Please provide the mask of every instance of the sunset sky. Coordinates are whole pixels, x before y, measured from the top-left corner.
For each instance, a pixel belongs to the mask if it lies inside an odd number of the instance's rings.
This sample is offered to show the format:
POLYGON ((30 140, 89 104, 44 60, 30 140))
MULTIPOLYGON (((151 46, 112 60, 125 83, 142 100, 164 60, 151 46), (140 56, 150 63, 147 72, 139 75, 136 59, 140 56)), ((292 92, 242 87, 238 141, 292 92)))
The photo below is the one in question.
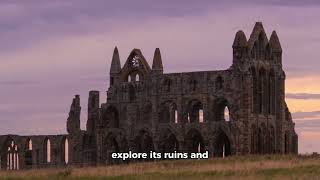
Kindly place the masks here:
POLYGON ((235 1, 193 0, 87 0, 30 0, 26 1, 16 0, 0 0, 0 134, 54 134, 66 132, 66 121, 73 96, 79 94, 81 98, 82 113, 81 120, 81 127, 85 130, 87 107, 87 101, 89 90, 99 90, 101 94, 101 100, 105 103, 109 69, 113 50, 116 45, 119 49, 122 66, 132 48, 140 48, 150 64, 155 48, 159 47, 161 51, 165 72, 176 72, 227 69, 232 63, 232 44, 235 33, 239 30, 243 30, 248 38, 256 21, 262 21, 269 38, 272 30, 276 30, 283 48, 283 64, 286 74, 286 100, 291 111, 299 138, 299 153, 320 152, 320 1, 314 0, 271 0, 267 2, 254 0, 235 1))

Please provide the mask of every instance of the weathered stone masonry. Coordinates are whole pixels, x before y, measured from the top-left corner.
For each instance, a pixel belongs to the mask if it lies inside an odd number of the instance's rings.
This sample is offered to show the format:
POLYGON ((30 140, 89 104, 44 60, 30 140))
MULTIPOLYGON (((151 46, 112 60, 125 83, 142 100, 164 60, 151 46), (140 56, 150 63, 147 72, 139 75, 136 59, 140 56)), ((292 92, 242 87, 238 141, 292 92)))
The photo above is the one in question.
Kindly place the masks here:
POLYGON ((20 168, 30 168, 73 165, 99 165, 116 163, 111 157, 111 152, 125 152, 130 150, 136 152, 148 152, 152 150, 160 152, 171 152, 175 151, 192 152, 204 151, 208 150, 211 157, 219 157, 233 155, 284 153, 298 153, 298 139, 291 116, 285 101, 285 74, 282 67, 282 49, 276 31, 272 32, 270 39, 268 39, 261 23, 257 22, 248 41, 242 30, 237 32, 232 46, 233 50, 233 63, 227 70, 174 73, 164 74, 160 49, 156 48, 151 68, 139 49, 135 49, 131 52, 124 65, 121 67, 118 49, 115 48, 111 63, 109 87, 106 102, 99 104, 99 91, 90 91, 88 102, 88 117, 86 131, 80 129, 80 98, 77 94, 72 102, 67 123, 67 134, 54 136, 24 136, 10 135, 0 136, 1 154, 1 169, 17 169, 17 163, 20 168), (50 148, 50 157, 48 157, 48 148, 50 148), (33 142, 30 150, 30 141, 33 142), (68 152, 65 151, 68 143, 68 152))

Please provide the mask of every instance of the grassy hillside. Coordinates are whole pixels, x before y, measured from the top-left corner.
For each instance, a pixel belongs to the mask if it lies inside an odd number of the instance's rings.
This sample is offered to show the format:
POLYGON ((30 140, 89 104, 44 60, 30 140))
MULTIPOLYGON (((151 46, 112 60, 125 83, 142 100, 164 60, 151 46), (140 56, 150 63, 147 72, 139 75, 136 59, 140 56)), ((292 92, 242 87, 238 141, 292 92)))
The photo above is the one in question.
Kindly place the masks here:
POLYGON ((233 157, 222 159, 198 160, 161 161, 157 162, 138 163, 126 165, 119 165, 99 167, 56 169, 28 170, 11 172, 5 171, 0 172, 0 179, 72 179, 76 180, 95 179, 112 179, 116 180, 121 179, 126 179, 139 180, 150 179, 154 180, 159 179, 175 179, 179 180, 198 179, 279 179, 320 179, 320 157, 313 156, 285 156, 276 155, 272 156, 255 156, 233 157))

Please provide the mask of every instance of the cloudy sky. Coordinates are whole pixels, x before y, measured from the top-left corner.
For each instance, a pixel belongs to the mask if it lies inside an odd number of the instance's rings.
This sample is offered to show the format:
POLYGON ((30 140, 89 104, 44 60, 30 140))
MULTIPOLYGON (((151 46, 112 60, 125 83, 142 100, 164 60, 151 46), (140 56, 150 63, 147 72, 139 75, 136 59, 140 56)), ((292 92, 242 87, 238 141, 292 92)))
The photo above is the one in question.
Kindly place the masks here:
POLYGON ((206 0, 137 0, 133 1, 129 0, 67 0, 30 0, 26 1, 16 0, 0 0, 0 134, 47 134, 66 133, 65 124, 71 101, 75 94, 80 94, 82 108, 81 127, 85 129, 88 92, 93 89, 101 91, 101 100, 105 101, 109 68, 114 46, 118 46, 122 65, 132 48, 140 48, 150 63, 156 46, 161 49, 165 72, 172 72, 225 69, 231 65, 232 57, 232 43, 236 31, 242 29, 248 38, 256 21, 262 21, 269 37, 273 29, 278 33, 283 49, 283 62, 287 77, 286 86, 286 99, 293 116, 299 137, 299 153, 320 152, 320 75, 319 67, 320 63, 320 1, 312 0, 274 0, 264 1, 250 0, 238 1, 226 0, 222 1, 206 0))

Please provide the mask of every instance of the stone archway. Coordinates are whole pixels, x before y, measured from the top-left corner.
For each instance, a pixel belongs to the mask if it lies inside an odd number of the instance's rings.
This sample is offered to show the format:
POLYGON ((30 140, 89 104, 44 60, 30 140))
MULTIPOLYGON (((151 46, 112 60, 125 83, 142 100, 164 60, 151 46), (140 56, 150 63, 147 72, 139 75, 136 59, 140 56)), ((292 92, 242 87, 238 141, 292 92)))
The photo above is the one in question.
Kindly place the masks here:
POLYGON ((225 157, 231 155, 231 144, 230 139, 226 134, 224 131, 220 130, 216 133, 216 138, 213 145, 213 153, 214 157, 225 157))
POLYGON ((167 129, 163 131, 160 132, 162 132, 159 139, 159 144, 158 148, 161 153, 171 152, 178 151, 179 151, 179 143, 176 137, 176 136, 171 130, 167 129))
POLYGON ((150 133, 146 130, 140 130, 133 140, 134 144, 133 150, 136 152, 144 152, 149 153, 149 152, 154 150, 153 139, 151 133, 150 133))
POLYGON ((61 141, 60 148, 61 146, 61 150, 60 154, 61 158, 61 163, 64 164, 68 164, 69 160, 69 144, 67 136, 64 136, 61 141))
POLYGON ((188 117, 187 118, 187 122, 192 123, 199 122, 203 122, 203 103, 202 105, 201 101, 194 99, 195 100, 191 100, 188 104, 187 109, 188 110, 187 113, 188 117))
POLYGON ((205 152, 205 148, 204 139, 200 132, 199 131, 195 129, 190 129, 186 135, 185 140, 186 151, 189 153, 200 152, 205 152))
POLYGON ((7 139, 1 148, 1 169, 14 170, 19 170, 20 168, 20 147, 18 147, 18 144, 17 144, 15 139, 11 137, 7 137, 7 139))
POLYGON ((159 122, 162 123, 178 123, 177 110, 177 104, 172 101, 166 101, 160 104, 159 113, 159 122))

